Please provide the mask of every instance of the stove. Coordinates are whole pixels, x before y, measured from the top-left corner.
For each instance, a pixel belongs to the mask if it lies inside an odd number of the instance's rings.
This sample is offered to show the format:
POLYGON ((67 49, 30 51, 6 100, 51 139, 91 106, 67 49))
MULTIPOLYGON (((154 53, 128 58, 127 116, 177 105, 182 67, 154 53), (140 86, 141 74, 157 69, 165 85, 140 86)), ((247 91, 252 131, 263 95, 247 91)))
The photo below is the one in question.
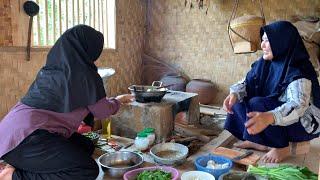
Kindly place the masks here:
POLYGON ((135 138, 137 133, 147 127, 155 128, 156 138, 156 142, 160 142, 166 139, 172 135, 174 128, 174 124, 175 116, 180 112, 185 112, 187 124, 198 124, 200 115, 199 101, 198 94, 178 91, 168 91, 160 103, 154 103, 156 102, 145 103, 133 102, 128 105, 122 106, 118 113, 112 117, 112 133, 117 135, 131 138, 135 138))

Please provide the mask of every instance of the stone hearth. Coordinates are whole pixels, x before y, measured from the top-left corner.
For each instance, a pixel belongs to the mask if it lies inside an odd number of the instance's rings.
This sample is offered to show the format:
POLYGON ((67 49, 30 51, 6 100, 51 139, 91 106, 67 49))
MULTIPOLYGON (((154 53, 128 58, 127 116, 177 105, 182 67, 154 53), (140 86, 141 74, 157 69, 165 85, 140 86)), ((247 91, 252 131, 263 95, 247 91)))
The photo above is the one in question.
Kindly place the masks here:
POLYGON ((174 122, 175 116, 178 112, 185 111, 186 113, 186 120, 188 124, 198 124, 199 122, 200 112, 198 94, 176 91, 169 91, 163 98, 161 102, 157 103, 153 102, 149 103, 145 103, 133 102, 126 106, 123 106, 118 113, 114 116, 112 116, 112 133, 117 135, 131 138, 135 138, 136 133, 147 127, 155 128, 156 138, 156 142, 159 142, 171 136, 173 132, 174 128, 174 122))

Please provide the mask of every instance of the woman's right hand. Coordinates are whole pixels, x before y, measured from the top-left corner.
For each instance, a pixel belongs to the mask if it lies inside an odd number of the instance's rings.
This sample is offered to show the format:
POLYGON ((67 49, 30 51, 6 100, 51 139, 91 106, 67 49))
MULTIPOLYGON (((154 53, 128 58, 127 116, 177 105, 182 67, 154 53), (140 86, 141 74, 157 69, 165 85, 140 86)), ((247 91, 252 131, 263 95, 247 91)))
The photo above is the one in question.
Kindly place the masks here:
POLYGON ((134 96, 130 94, 121 94, 123 95, 119 95, 115 98, 119 101, 120 101, 121 104, 127 104, 133 101, 134 101, 134 96))
POLYGON ((231 93, 232 94, 229 94, 226 98, 223 103, 223 109, 228 113, 233 114, 232 108, 233 106, 237 101, 237 96, 235 94, 231 93))

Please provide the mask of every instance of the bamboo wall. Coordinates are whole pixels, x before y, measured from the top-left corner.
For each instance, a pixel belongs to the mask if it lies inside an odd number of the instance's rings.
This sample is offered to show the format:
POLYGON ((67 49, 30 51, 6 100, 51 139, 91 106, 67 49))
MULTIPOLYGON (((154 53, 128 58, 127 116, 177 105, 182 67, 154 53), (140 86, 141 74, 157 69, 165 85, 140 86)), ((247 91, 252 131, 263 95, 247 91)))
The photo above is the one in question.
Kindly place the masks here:
MULTIPOLYGON (((229 42, 227 31, 227 23, 232 11, 233 4, 234 0, 210 0, 210 7, 206 16, 204 7, 203 11, 196 6, 190 10, 190 6, 184 7, 184 0, 150 0, 147 13, 147 31, 146 35, 145 52, 154 57, 165 61, 173 65, 192 78, 203 78, 208 79, 215 83, 219 89, 214 103, 221 104, 228 93, 229 86, 244 77, 252 62, 258 58, 263 53, 259 52, 253 54, 241 55, 234 55, 229 42)), ((320 0, 262 0, 266 19, 268 22, 283 19, 289 19, 291 15, 315 15, 320 16, 320 0)), ((260 14, 257 0, 240 0, 237 16, 245 13, 258 15, 260 14)), ((192 5, 196 5, 195 0, 192 5)))
MULTIPOLYGON (((9 41, 3 41, 0 37, 0 66, 0 120, 4 116, 15 103, 23 96, 34 79, 36 74, 45 62, 48 49, 31 49, 31 61, 25 61, 25 48, 15 46, 22 46, 26 44, 25 38, 27 33, 24 29, 27 29, 28 22, 28 18, 21 9, 13 9, 18 8, 17 1, 10 1, 13 3, 11 11, 14 11, 17 15, 13 16, 9 14, 13 12, 3 14, 2 7, 8 11, 8 4, 9 0, 0 0, 0 29, 1 37, 6 37, 9 41), (11 27, 16 29, 11 33, 19 35, 5 35, 4 32, 10 32, 11 27), (11 23, 3 24, 3 19, 9 19, 12 17, 11 23), (20 27, 15 25, 20 23, 20 27), (19 33, 16 32, 23 31, 19 33)), ((116 21, 117 31, 116 29, 117 46, 116 50, 104 50, 98 61, 99 66, 113 67, 116 71, 115 75, 110 78, 108 82, 108 86, 107 94, 110 96, 128 92, 127 87, 132 84, 136 83, 140 83, 140 73, 139 68, 141 64, 141 57, 143 46, 145 29, 144 28, 146 9, 146 5, 144 1, 136 0, 116 0, 117 12, 116 21)))
MULTIPOLYGON (((117 49, 113 51, 106 50, 101 54, 99 66, 113 67, 117 73, 108 81, 108 95, 112 96, 127 92, 128 85, 140 82, 141 55, 143 51, 147 54, 171 64, 192 78, 202 78, 209 79, 217 85, 218 93, 214 103, 221 103, 228 92, 228 88, 231 84, 240 79, 245 75, 253 61, 260 56, 261 52, 244 55, 233 55, 227 35, 227 22, 232 10, 233 0, 210 0, 211 4, 207 15, 203 9, 184 7, 184 0, 117 0, 117 49), (146 8, 146 2, 149 2, 149 8, 146 8)), ((0 0, 0 48, 0 73, 1 77, 0 84, 0 118, 23 96, 38 70, 44 63, 48 50, 32 50, 32 59, 29 63, 24 61, 25 49, 11 47, 15 46, 25 46, 26 40, 28 18, 18 6, 24 1, 0 0)), ((267 21, 283 19, 289 19, 291 15, 315 15, 320 16, 320 0, 262 0, 267 21)), ((238 15, 245 13, 259 14, 257 1, 241 0, 238 15)))
POLYGON ((8 45, 12 45, 12 32, 11 23, 11 19, 10 12, 11 14, 10 7, 10 0, 1 0, 0 3, 0 46, 8 45))

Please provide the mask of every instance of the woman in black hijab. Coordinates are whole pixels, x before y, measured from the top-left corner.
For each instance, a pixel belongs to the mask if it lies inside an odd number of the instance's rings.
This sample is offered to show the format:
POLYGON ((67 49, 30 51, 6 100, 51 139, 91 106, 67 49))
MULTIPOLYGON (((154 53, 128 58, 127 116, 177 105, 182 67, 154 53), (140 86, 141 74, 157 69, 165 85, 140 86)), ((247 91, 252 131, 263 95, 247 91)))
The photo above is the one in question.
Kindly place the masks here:
POLYGON ((90 158, 94 150, 94 145, 89 139, 77 133, 77 129, 83 120, 88 117, 100 119, 104 119, 117 112, 121 104, 131 102, 134 96, 128 95, 121 95, 114 98, 107 98, 105 92, 102 80, 97 72, 97 68, 94 63, 101 54, 103 47, 103 35, 99 32, 88 26, 84 25, 78 25, 66 31, 57 41, 48 54, 46 64, 38 73, 36 78, 30 87, 27 93, 10 111, 0 123, 0 158, 9 164, 0 174, 0 179, 11 179, 15 180, 28 179, 37 180, 50 179, 75 179, 79 180, 96 179, 99 172, 99 168, 94 159, 90 158))
POLYGON ((289 142, 295 142, 308 141, 319 136, 320 110, 320 91, 319 84, 316 73, 309 59, 309 56, 297 30, 290 22, 284 21, 278 21, 261 28, 261 47, 263 51, 263 56, 255 62, 244 80, 230 87, 230 95, 224 100, 224 108, 228 113, 225 128, 238 138, 245 141, 237 147, 244 148, 254 148, 260 150, 270 150, 262 159, 266 162, 278 163, 290 155, 289 142))

